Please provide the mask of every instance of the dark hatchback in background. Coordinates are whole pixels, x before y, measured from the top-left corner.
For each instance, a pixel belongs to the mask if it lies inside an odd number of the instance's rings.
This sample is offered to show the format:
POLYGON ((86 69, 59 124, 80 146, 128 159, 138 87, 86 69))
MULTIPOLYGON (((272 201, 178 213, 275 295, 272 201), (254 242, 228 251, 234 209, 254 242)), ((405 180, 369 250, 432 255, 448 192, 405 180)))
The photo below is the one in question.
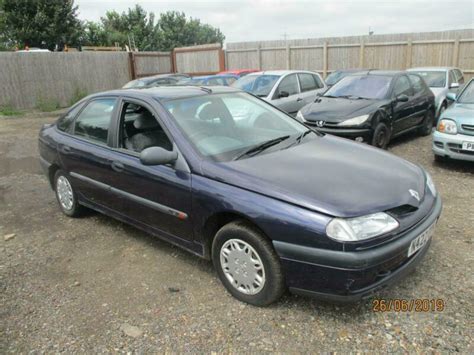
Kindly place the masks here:
POLYGON ((360 142, 365 142, 380 148, 386 148, 392 138, 416 129, 422 135, 429 135, 433 128, 435 111, 434 96, 421 77, 416 74, 401 72, 377 71, 371 71, 366 74, 359 74, 347 76, 332 87, 323 95, 301 109, 296 116, 302 122, 323 132, 354 139, 360 142))
POLYGON ((162 74, 151 76, 143 77, 130 81, 122 87, 127 89, 134 88, 140 88, 148 86, 166 86, 175 85, 179 83, 183 83, 192 79, 188 74, 173 73, 167 74, 162 74))
POLYGON ((55 193, 61 210, 68 216, 77 216, 85 206, 138 227, 204 258, 211 259, 224 286, 238 299, 256 305, 266 305, 277 300, 285 290, 336 300, 358 300, 396 281, 415 267, 427 252, 436 222, 441 212, 441 200, 429 175, 420 167, 379 149, 313 131, 262 100, 247 93, 224 87, 162 87, 111 91, 93 95, 82 100, 54 124, 44 126, 39 135, 40 161, 55 193))
POLYGON ((345 69, 333 71, 331 74, 329 74, 325 80, 326 85, 327 85, 329 89, 331 87, 341 80, 347 76, 355 74, 366 74, 372 69, 362 69, 358 68, 360 69, 345 69))

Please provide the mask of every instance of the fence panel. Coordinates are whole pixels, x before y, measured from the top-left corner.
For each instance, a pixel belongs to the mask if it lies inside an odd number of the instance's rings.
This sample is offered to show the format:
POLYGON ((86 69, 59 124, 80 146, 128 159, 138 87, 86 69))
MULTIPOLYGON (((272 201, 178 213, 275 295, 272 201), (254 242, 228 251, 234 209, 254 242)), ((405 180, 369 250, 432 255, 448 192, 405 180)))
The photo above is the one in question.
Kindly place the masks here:
POLYGON ((224 54, 220 44, 212 44, 208 45, 203 45, 188 47, 175 48, 173 54, 174 68, 176 72, 197 75, 215 74, 216 73, 225 70, 225 63, 224 54))
POLYGON ((142 77, 160 74, 173 72, 172 56, 171 52, 133 52, 131 60, 133 61, 134 68, 133 69, 134 73, 134 77, 142 77))

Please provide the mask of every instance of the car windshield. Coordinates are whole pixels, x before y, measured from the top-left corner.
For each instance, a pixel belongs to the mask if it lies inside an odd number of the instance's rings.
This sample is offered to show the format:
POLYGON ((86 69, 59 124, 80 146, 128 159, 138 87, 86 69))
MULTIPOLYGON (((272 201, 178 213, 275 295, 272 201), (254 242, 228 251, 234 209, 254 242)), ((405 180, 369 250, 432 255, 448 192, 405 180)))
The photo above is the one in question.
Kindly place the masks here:
MULTIPOLYGON (((304 125, 266 103, 246 93, 224 93, 164 101, 164 105, 174 118, 181 129, 198 152, 203 156, 215 161, 228 161, 238 158, 248 150, 276 139, 275 147, 282 148, 278 142, 289 141, 284 147, 295 144, 295 139, 286 139, 290 137, 298 138, 308 130, 304 125)), ((267 151, 271 151, 270 146, 267 151)))
POLYGON ((265 97, 269 95, 273 87, 277 81, 281 77, 277 75, 267 75, 248 75, 241 78, 231 85, 232 86, 251 93, 257 96, 261 97, 265 97))
POLYGON ((124 85, 123 88, 136 88, 143 87, 147 85, 146 82, 145 82, 141 80, 133 80, 124 85))
POLYGON ((446 72, 442 71, 412 71, 415 73, 421 76, 429 87, 445 87, 446 83, 446 72))
POLYGON ((336 97, 359 97, 369 99, 382 99, 386 97, 389 89, 391 80, 392 78, 388 76, 376 75, 365 75, 363 76, 348 76, 339 81, 326 92, 323 96, 336 97))
POLYGON ((470 82, 462 92, 457 101, 459 103, 470 104, 474 104, 474 80, 471 80, 470 82))

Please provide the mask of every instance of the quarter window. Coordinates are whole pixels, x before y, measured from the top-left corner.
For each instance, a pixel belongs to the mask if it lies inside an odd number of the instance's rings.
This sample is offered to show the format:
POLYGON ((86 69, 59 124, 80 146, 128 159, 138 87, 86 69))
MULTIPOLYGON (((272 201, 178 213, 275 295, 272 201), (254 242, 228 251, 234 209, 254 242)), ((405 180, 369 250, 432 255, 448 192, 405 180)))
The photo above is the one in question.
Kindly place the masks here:
POLYGON ((93 141, 106 144, 107 142, 109 128, 111 119, 117 100, 113 98, 109 98, 105 99, 98 99, 89 103, 79 115, 75 121, 74 130, 74 135, 93 141))
POLYGON ((68 112, 57 121, 57 126, 59 130, 70 133, 72 130, 72 123, 77 115, 84 105, 83 106, 83 103, 77 105, 68 112))
POLYGON ((313 90, 317 90, 318 86, 314 76, 312 74, 306 73, 301 73, 299 74, 298 75, 299 79, 301 88, 301 92, 305 92, 313 90))
POLYGON ((277 97, 278 99, 280 93, 284 92, 288 92, 289 96, 299 93, 298 83, 297 79, 296 74, 291 74, 284 78, 279 85, 278 89, 277 90, 277 97))
POLYGON ((410 95, 412 94, 410 82, 406 76, 402 76, 398 78, 394 88, 394 93, 395 97, 402 95, 412 96, 410 95))

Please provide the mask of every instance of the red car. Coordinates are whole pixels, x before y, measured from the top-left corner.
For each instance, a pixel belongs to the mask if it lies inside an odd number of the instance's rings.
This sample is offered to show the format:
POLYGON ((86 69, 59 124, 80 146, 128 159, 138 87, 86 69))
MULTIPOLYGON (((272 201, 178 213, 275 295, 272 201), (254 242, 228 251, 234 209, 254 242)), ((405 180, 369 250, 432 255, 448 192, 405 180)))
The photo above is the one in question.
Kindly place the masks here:
POLYGON ((223 71, 219 73, 218 74, 218 75, 225 74, 229 74, 236 75, 240 77, 242 77, 250 73, 256 72, 260 71, 256 69, 239 69, 237 70, 233 70, 223 71))

